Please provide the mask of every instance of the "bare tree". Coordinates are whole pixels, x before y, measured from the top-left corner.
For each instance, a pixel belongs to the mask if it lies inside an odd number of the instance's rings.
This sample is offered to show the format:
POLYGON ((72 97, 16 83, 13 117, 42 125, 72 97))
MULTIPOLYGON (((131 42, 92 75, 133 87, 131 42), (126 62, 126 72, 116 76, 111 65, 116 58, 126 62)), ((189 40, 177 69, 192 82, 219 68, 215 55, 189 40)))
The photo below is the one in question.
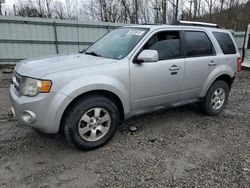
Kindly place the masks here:
POLYGON ((193 19, 196 20, 198 16, 199 18, 200 15, 201 1, 202 0, 193 0, 193 19))
POLYGON ((169 0, 170 5, 171 3, 172 9, 172 22, 176 22, 178 19, 180 7, 180 0, 169 0))
POLYGON ((0 1, 0 15, 2 15, 2 1, 0 1))
POLYGON ((124 9, 125 17, 124 17, 127 21, 128 19, 130 23, 139 23, 139 19, 140 15, 139 15, 141 8, 140 10, 140 5, 144 5, 138 0, 121 0, 121 4, 123 9, 124 9))
POLYGON ((229 28, 240 28, 250 20, 250 15, 249 10, 250 4, 250 0, 217 0, 219 1, 211 0, 91 0, 87 1, 81 0, 21 0, 15 7, 16 15, 47 18, 70 19, 76 19, 107 22, 134 23, 171 23, 177 21, 178 19, 191 20, 210 22, 215 22, 229 28), (81 6, 78 5, 81 1, 81 6))
POLYGON ((65 6, 66 14, 66 18, 71 20, 78 19, 78 0, 65 0, 65 6))
POLYGON ((55 15, 55 18, 62 19, 66 19, 66 14, 65 9, 66 9, 64 4, 59 0, 57 0, 54 4, 54 6, 52 8, 55 15))
POLYGON ((209 15, 209 22, 212 22, 212 17, 213 5, 214 1, 212 0, 205 0, 206 3, 208 7, 209 15))
POLYGON ((142 23, 150 23, 152 21, 151 16, 152 18, 152 13, 150 9, 150 1, 148 0, 141 0, 143 1, 138 1, 140 2, 140 6, 138 7, 140 7, 139 18, 139 22, 142 23))
POLYGON ((168 22, 167 20, 168 14, 167 16, 168 10, 168 0, 154 0, 150 3, 152 3, 152 7, 154 14, 154 19, 156 23, 162 23, 166 24, 168 22))
POLYGON ((225 1, 226 0, 220 0, 220 12, 219 10, 220 14, 220 22, 222 18, 222 12, 224 7, 225 1))
POLYGON ((37 6, 36 8, 32 1, 29 1, 25 3, 20 3, 19 1, 19 5, 18 3, 16 13, 17 16, 30 17, 45 17, 45 15, 41 15, 41 14, 37 8, 37 6))
POLYGON ((51 6, 51 2, 54 0, 45 0, 46 7, 47 11, 47 17, 50 18, 52 17, 51 6))

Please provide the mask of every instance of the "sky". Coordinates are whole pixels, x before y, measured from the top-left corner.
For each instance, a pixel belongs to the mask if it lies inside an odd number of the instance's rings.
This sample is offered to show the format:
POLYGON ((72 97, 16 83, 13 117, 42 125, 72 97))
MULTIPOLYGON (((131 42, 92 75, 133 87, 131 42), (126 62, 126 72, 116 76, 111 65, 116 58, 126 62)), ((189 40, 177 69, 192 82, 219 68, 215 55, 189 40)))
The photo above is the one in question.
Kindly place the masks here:
POLYGON ((12 7, 15 2, 15 0, 5 0, 5 2, 6 6, 11 7, 12 7))
MULTIPOLYGON (((14 4, 18 4, 18 2, 22 2, 23 1, 24 2, 29 0, 5 0, 5 4, 2 4, 2 9, 3 15, 5 11, 10 12, 8 10, 12 9, 14 4)), ((91 0, 81 0, 83 3, 84 1, 87 2, 91 0)), ((61 0, 64 1, 66 0, 61 0)))
POLYGON ((9 9, 13 7, 13 3, 14 5, 16 0, 5 0, 5 4, 2 4, 2 12, 4 13, 6 9, 9 9))
MULTIPOLYGON (((6 6, 10 7, 14 6, 12 5, 19 1, 25 1, 23 0, 5 0, 5 2, 6 6)), ((86 1, 90 1, 88 0, 83 0, 86 1)))
MULTIPOLYGON (((26 1, 24 0, 5 0, 5 5, 2 5, 5 7, 12 8, 13 4, 17 3, 19 1, 26 1)), ((82 0, 85 1, 90 1, 88 0, 82 0)), ((63 0, 63 1, 64 1, 65 0, 63 0)))

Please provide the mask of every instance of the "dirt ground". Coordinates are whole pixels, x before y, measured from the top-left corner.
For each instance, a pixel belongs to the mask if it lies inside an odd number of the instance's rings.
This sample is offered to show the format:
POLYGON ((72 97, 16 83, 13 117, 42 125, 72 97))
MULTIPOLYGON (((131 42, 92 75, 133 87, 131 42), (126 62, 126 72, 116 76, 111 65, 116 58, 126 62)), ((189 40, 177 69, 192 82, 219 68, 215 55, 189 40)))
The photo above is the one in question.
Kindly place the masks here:
POLYGON ((0 187, 109 187, 250 187, 250 71, 242 71, 237 77, 230 95, 229 103, 225 111, 217 117, 209 117, 202 114, 196 105, 191 105, 162 111, 137 117, 125 123, 124 126, 135 125, 140 129, 134 134, 130 134, 125 131, 118 131, 113 140, 107 145, 95 151, 83 152, 71 147, 61 136, 51 136, 39 134, 29 127, 19 125, 11 114, 8 98, 8 89, 10 82, 10 74, 3 74, 0 84, 0 187))

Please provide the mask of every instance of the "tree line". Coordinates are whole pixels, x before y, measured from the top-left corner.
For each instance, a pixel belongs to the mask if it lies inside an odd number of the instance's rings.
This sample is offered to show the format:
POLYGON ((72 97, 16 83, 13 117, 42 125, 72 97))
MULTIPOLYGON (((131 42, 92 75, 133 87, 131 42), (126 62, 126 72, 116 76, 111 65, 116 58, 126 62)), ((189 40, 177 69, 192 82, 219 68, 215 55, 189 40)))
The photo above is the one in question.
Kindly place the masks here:
POLYGON ((246 25, 250 23, 250 0, 90 0, 86 1, 82 0, 23 0, 15 4, 8 14, 13 14, 17 16, 65 19, 69 19, 89 21, 114 22, 119 23, 137 23, 144 24, 156 23, 167 24, 172 23, 180 19, 184 20, 210 22, 216 23, 223 27, 238 30, 245 29, 246 25))

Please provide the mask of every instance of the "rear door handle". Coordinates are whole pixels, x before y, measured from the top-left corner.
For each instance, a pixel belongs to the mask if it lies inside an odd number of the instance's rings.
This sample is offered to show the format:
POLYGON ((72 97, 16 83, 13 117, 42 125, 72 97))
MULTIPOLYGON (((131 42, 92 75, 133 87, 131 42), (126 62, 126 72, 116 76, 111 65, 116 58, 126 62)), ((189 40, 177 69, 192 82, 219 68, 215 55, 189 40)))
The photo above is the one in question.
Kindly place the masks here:
POLYGON ((180 67, 181 66, 173 65, 168 69, 171 71, 176 71, 180 69, 180 67))
POLYGON ((216 63, 213 61, 211 61, 207 64, 210 66, 216 66, 216 63))

